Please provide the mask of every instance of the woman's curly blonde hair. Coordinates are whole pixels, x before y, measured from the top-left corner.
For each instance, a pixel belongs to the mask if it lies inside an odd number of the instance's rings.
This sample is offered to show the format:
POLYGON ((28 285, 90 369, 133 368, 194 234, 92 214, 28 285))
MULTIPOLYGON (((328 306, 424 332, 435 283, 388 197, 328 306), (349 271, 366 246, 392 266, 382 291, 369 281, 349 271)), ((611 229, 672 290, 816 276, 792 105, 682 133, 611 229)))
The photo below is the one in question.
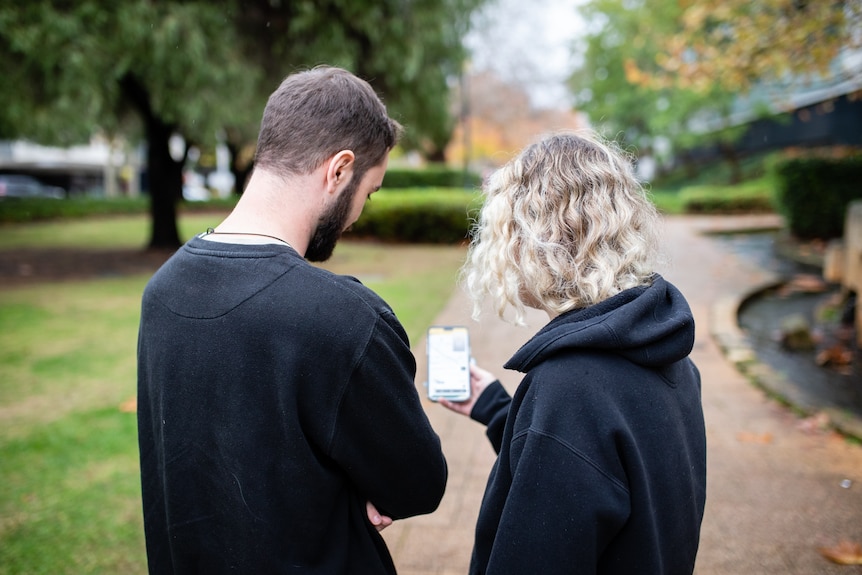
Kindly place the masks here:
POLYGON ((658 244, 659 214, 634 175, 629 157, 614 144, 602 141, 595 133, 556 133, 526 148, 515 158, 493 174, 484 187, 486 198, 476 226, 461 277, 473 302, 473 318, 478 319, 483 302, 488 296, 501 319, 509 305, 515 309, 514 323, 524 325, 525 307, 545 310, 554 315, 596 304, 626 289, 651 283, 658 244))

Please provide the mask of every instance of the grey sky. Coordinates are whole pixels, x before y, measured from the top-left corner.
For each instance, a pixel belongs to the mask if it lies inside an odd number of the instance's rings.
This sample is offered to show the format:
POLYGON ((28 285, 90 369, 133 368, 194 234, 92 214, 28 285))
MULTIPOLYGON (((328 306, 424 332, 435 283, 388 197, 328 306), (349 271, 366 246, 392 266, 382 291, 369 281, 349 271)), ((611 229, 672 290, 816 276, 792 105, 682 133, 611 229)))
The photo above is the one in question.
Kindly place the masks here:
POLYGON ((583 23, 577 12, 577 7, 585 0, 492 0, 483 12, 476 18, 475 29, 467 39, 467 44, 473 55, 471 64, 475 70, 491 69, 507 80, 517 82, 527 87, 534 105, 541 107, 570 107, 570 98, 563 83, 573 67, 571 45, 583 29, 583 23))

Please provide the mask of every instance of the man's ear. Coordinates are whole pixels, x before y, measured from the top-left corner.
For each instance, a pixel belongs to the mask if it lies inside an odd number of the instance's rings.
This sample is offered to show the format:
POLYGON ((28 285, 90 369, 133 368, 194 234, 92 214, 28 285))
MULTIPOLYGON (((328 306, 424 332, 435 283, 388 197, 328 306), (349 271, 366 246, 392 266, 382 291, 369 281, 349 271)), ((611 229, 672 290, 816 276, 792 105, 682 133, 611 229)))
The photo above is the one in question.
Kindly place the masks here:
POLYGON ((327 165, 326 176, 326 189, 328 193, 334 194, 352 178, 355 158, 355 154, 350 150, 342 150, 331 157, 327 165))

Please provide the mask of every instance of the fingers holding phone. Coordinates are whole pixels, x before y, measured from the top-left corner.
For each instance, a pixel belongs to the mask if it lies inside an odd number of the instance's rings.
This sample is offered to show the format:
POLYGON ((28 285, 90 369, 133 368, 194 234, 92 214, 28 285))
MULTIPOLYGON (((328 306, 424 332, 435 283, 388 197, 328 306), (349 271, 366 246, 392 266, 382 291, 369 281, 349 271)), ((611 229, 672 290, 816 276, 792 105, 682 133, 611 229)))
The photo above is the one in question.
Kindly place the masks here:
POLYGON ((476 395, 480 394, 490 384, 497 380, 497 377, 490 372, 477 366, 475 363, 471 363, 470 368, 471 385, 473 390, 478 392, 476 395))
POLYGON ((469 417, 472 410, 479 397, 486 388, 497 379, 492 373, 477 366, 471 362, 469 366, 471 391, 470 397, 467 400, 458 402, 440 398, 439 403, 445 407, 455 412, 469 417))

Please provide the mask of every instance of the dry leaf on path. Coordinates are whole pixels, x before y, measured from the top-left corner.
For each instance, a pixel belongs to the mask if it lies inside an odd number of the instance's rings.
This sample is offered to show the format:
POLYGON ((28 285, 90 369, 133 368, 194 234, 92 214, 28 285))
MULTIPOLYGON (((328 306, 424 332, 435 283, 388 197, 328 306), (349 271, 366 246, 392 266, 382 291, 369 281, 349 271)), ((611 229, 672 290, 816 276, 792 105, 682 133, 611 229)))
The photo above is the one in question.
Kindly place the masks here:
POLYGON ((862 545, 848 541, 844 540, 831 547, 822 547, 818 549, 823 556, 833 562, 843 565, 862 565, 862 545))
POLYGON ((737 433, 737 440, 743 443, 770 444, 773 442, 773 435, 770 433, 762 433, 746 432, 745 431, 737 433))
POLYGON ((128 413, 135 413, 137 409, 137 397, 133 397, 120 404, 119 409, 121 412, 128 413))
POLYGON ((816 362, 818 366, 833 365, 842 366, 849 365, 853 360, 853 352, 840 342, 834 345, 817 353, 816 358, 816 362))

